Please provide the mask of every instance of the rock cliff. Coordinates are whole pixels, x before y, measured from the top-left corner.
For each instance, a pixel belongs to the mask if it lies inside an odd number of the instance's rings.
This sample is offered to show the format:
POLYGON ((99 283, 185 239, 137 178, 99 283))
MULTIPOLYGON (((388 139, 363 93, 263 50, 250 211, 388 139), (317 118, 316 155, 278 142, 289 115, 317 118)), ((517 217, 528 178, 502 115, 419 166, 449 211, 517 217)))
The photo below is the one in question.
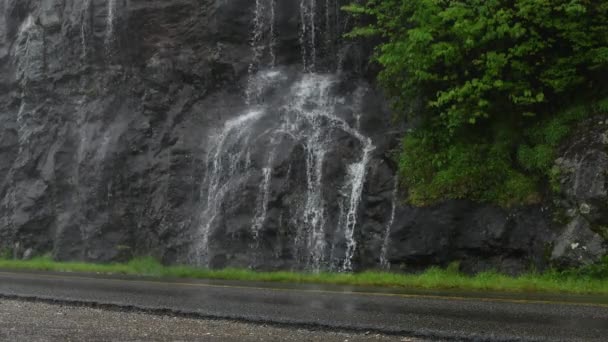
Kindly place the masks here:
POLYGON ((370 268, 417 269, 458 260, 469 271, 493 268, 516 273, 533 266, 541 268, 553 261, 570 265, 592 262, 607 252, 608 201, 607 188, 607 122, 588 121, 564 148, 556 163, 562 170, 562 194, 544 206, 507 210, 458 200, 429 208, 412 208, 401 204, 391 154, 408 125, 395 125, 367 64, 368 48, 343 40, 342 35, 353 23, 338 9, 346 0, 8 0, 0 3, 0 250, 12 250, 16 256, 50 253, 59 260, 110 261, 151 254, 167 262, 216 267, 232 266, 271 269, 346 270, 370 268), (566 213, 556 221, 555 211, 566 213))

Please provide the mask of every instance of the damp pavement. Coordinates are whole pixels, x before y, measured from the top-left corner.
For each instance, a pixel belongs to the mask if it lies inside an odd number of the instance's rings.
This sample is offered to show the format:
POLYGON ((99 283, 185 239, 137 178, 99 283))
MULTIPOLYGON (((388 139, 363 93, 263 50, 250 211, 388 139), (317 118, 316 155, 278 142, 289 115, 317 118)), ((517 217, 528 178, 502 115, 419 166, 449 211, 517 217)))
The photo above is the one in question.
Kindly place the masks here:
POLYGON ((51 340, 57 336, 60 341, 72 336, 74 340, 188 340, 255 341, 259 340, 296 341, 361 341, 374 340, 401 341, 440 340, 517 341, 606 341, 608 334, 608 299, 604 297, 572 296, 529 296, 496 294, 411 292, 329 286, 298 286, 264 283, 177 280, 167 281, 150 279, 35 272, 0 272, 0 338, 12 340, 11 330, 33 335, 24 340, 51 340), (58 334, 44 338, 45 332, 58 334), (64 315, 70 315, 71 319, 63 320, 64 315))

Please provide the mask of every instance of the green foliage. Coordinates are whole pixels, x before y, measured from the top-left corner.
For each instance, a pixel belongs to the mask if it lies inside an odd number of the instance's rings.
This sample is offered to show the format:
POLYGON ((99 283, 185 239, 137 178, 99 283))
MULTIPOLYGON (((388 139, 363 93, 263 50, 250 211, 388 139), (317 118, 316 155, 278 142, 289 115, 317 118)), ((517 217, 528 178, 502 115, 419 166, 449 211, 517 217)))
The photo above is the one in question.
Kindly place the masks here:
POLYGON ((401 176, 404 184, 410 189, 409 200, 416 205, 428 205, 446 198, 455 199, 469 198, 481 201, 493 201, 506 205, 523 202, 532 202, 536 201, 535 183, 510 167, 510 153, 508 147, 500 139, 493 143, 461 141, 444 146, 438 145, 436 140, 425 135, 428 131, 420 130, 404 138, 400 164, 401 176))
POLYGON ((600 262, 582 267, 577 269, 572 269, 560 271, 554 271, 559 273, 560 276, 565 277, 589 278, 592 279, 608 279, 608 256, 605 256, 600 262))
POLYGON ((0 259, 11 259, 13 256, 12 250, 9 248, 3 248, 5 249, 0 249, 0 259))
POLYGON ((371 24, 352 30, 350 37, 380 36, 383 42, 377 47, 375 58, 382 68, 379 77, 398 111, 419 118, 420 123, 414 133, 404 139, 400 162, 401 178, 410 191, 410 201, 416 204, 430 204, 444 199, 465 198, 509 205, 538 201, 542 183, 551 175, 556 148, 571 131, 572 126, 587 114, 595 111, 608 112, 607 84, 608 74, 608 2, 581 0, 462 0, 456 1, 434 0, 369 0, 362 4, 353 4, 343 9, 371 24), (567 111, 562 110, 577 103, 597 103, 593 108, 579 106, 567 111))

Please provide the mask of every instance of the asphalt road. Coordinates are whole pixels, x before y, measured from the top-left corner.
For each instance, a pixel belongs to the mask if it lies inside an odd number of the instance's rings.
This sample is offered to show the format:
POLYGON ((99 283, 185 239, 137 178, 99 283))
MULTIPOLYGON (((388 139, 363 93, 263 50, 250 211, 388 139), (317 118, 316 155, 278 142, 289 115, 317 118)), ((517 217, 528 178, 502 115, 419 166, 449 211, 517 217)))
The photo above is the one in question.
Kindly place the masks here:
POLYGON ((186 281, 167 281, 49 273, 0 272, 0 297, 25 299, 92 306, 100 308, 133 310, 159 314, 185 315, 193 317, 227 319, 245 322, 266 323, 295 328, 334 329, 349 331, 366 331, 441 340, 481 340, 608 341, 608 305, 605 298, 580 297, 537 298, 487 295, 450 293, 436 295, 427 293, 390 293, 372 289, 353 289, 338 287, 289 286, 257 283, 186 281))

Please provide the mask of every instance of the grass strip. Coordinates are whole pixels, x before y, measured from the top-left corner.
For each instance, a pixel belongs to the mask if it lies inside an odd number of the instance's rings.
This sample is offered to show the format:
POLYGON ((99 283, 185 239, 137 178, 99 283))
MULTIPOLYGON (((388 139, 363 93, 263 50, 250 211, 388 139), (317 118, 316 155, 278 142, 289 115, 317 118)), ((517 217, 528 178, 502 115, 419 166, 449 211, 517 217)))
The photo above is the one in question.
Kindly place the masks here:
POLYGON ((587 269, 572 270, 563 272, 552 270, 542 273, 530 273, 514 277, 494 272, 484 272, 473 275, 465 275, 449 267, 445 269, 433 267, 419 274, 409 274, 369 271, 357 273, 310 273, 283 271, 269 272, 259 272, 251 270, 229 268, 218 270, 212 270, 186 266, 164 266, 152 257, 137 258, 125 263, 98 264, 75 262, 57 262, 47 257, 39 257, 26 261, 18 260, 0 259, 0 268, 7 270, 28 270, 93 273, 147 276, 162 278, 181 278, 296 283, 389 287, 436 290, 459 290, 482 291, 555 293, 608 295, 608 277, 603 274, 608 267, 608 258, 599 266, 593 266, 592 272, 587 269))

